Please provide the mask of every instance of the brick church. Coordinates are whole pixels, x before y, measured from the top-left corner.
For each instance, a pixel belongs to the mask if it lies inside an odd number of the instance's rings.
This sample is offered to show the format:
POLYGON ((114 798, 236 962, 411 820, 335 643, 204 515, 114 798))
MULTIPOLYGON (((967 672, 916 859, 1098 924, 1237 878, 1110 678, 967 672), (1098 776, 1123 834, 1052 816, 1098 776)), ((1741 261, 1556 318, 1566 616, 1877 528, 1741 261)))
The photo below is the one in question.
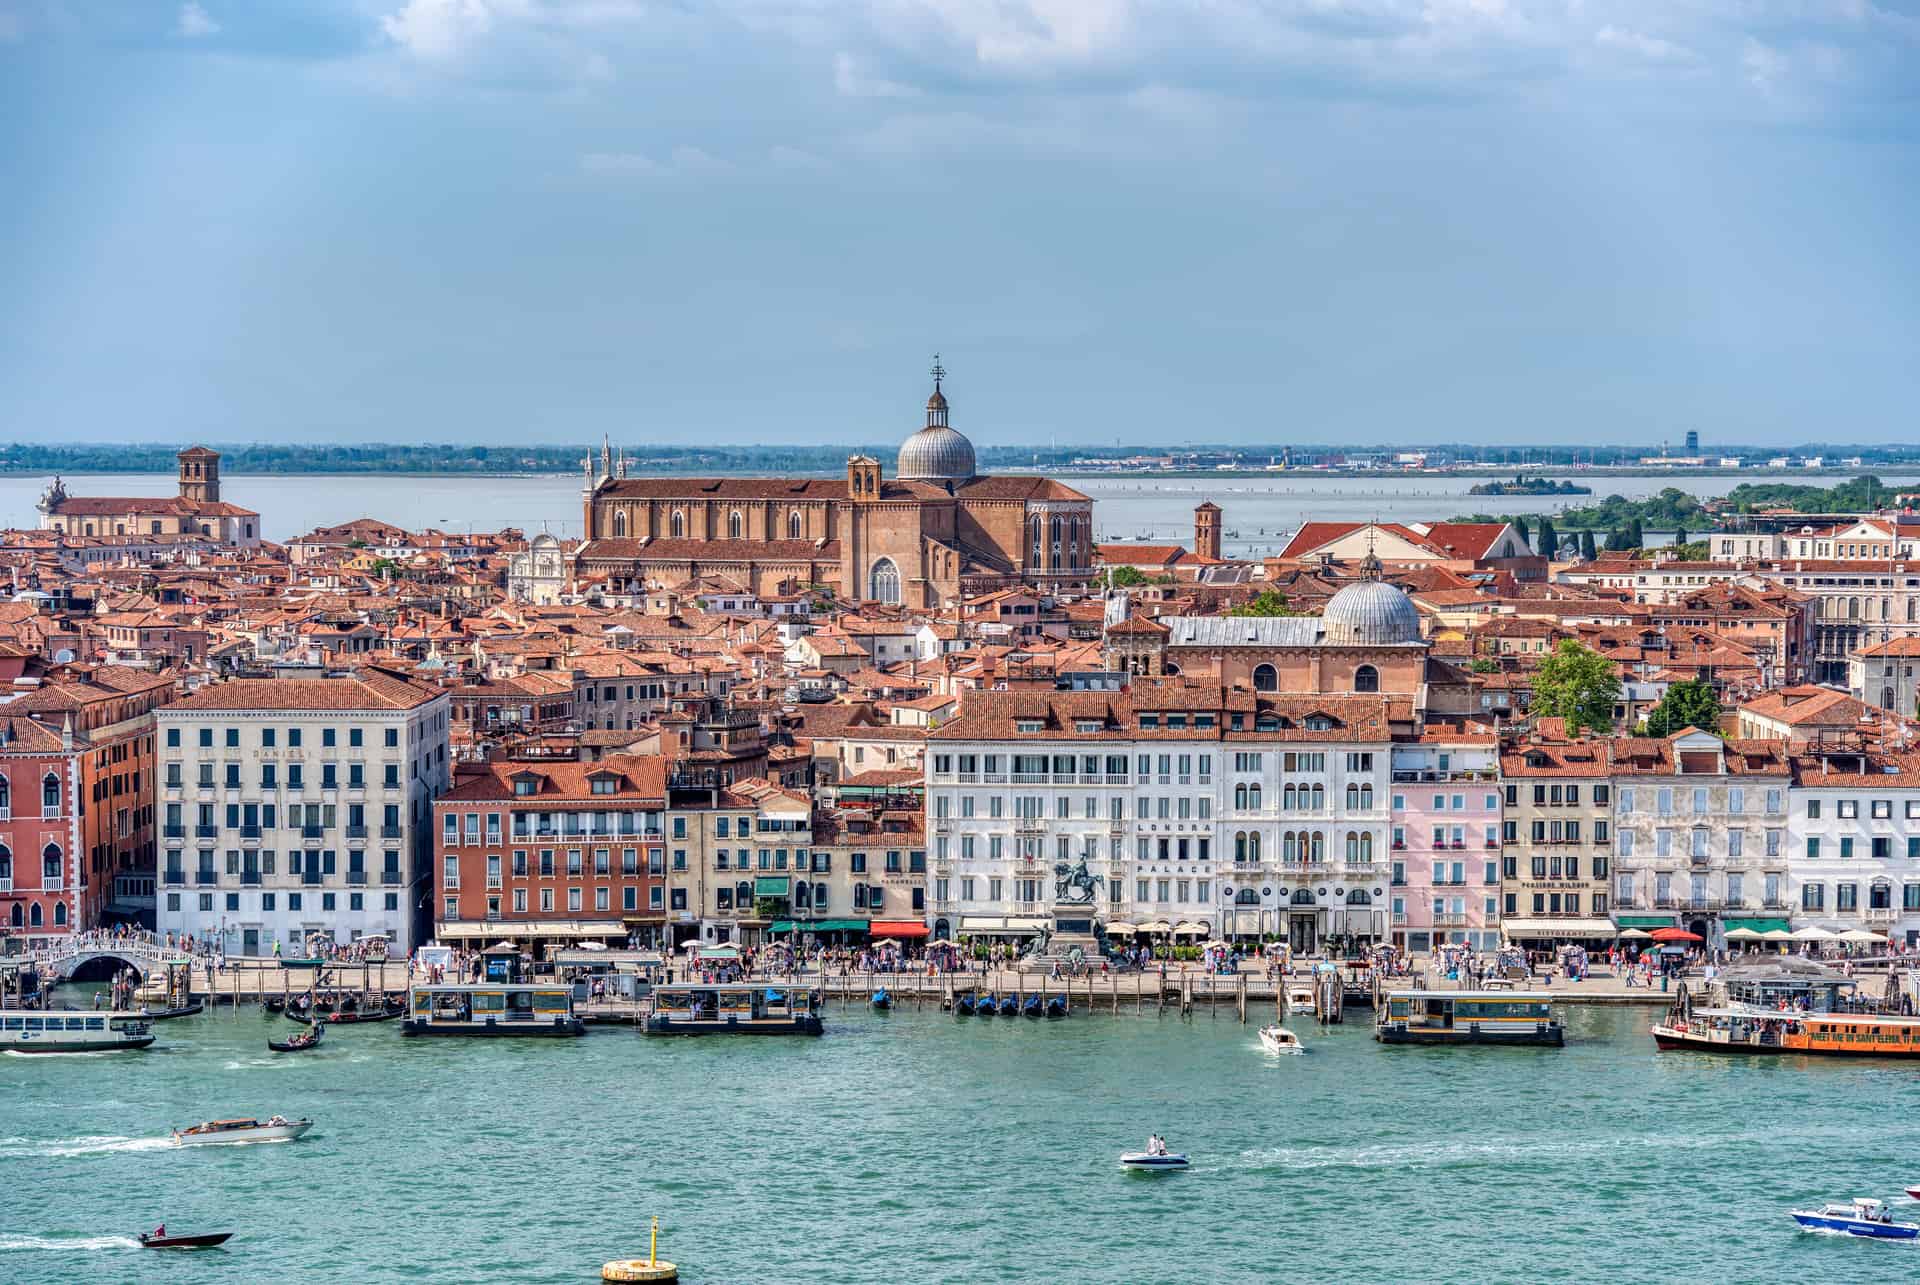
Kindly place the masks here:
POLYGON ((936 364, 924 425, 901 445, 892 478, 868 455, 851 457, 844 478, 630 478, 604 447, 597 472, 589 459, 584 497, 585 541, 574 557, 576 579, 600 583, 609 596, 637 596, 651 586, 673 586, 703 575, 727 576, 759 594, 812 584, 828 586, 844 601, 869 601, 930 610, 954 598, 1018 584, 1062 590, 1088 585, 1094 549, 1091 498, 1047 477, 979 477, 970 440, 949 425, 949 405, 940 385, 945 373, 936 364))

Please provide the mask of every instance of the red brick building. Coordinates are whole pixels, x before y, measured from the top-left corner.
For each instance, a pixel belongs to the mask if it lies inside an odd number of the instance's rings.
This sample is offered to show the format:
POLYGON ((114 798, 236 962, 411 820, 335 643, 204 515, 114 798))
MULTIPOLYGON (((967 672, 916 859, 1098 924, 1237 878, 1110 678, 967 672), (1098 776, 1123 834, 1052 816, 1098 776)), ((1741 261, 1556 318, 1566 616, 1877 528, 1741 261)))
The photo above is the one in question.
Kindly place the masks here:
POLYGON ((667 759, 659 756, 610 756, 597 761, 509 760, 461 766, 450 791, 434 803, 435 882, 437 934, 443 942, 511 940, 559 946, 585 941, 653 943, 665 921, 665 865, 662 822, 666 804, 667 759))

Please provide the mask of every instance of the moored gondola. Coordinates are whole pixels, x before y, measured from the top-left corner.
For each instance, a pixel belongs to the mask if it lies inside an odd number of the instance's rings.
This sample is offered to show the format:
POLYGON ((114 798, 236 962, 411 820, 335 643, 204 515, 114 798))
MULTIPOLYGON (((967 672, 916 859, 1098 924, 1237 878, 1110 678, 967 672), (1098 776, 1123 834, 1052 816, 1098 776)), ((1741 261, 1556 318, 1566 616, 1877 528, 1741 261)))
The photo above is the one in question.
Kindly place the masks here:
POLYGON ((997 1010, 999 1015, 1010 1017, 1018 1015, 1019 1007, 1019 1001, 1014 995, 1002 996, 999 1001, 997 1010))
POLYGON ((1035 1018, 1042 1016, 1043 1010, 1043 1003, 1041 997, 1036 994, 1030 994, 1025 999, 1022 1005, 1022 1012, 1024 1016, 1035 1018))
POLYGON ((891 995, 884 987, 873 992, 870 999, 871 1006, 875 1009, 884 1011, 890 1009, 892 1005, 891 995))
POLYGON ((1050 1018, 1063 1018, 1069 1015, 1069 1006, 1067 1000, 1061 996, 1055 996, 1048 999, 1046 1003, 1046 1016, 1050 1018))

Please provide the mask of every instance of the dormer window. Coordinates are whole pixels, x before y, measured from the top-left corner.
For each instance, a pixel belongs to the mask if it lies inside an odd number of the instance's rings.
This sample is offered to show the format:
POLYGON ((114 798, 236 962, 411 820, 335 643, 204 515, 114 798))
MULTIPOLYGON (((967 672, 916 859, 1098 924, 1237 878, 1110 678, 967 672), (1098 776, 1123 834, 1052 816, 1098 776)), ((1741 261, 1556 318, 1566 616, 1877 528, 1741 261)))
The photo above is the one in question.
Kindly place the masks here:
POLYGON ((538 794, 539 778, 532 776, 515 777, 513 784, 515 795, 521 797, 532 796, 538 794))
POLYGON ((1087 734, 1097 734, 1104 730, 1104 724, 1098 720, 1082 719, 1076 721, 1075 728, 1078 733, 1087 734))
POLYGON ((1320 732, 1332 730, 1333 725, 1332 720, 1324 715, 1315 714, 1307 717, 1304 721, 1303 725, 1307 730, 1320 732))
POLYGON ((1016 731, 1022 733, 1038 733, 1044 730, 1044 721, 1037 718, 1020 718, 1015 720, 1016 731))
POLYGON ((1160 725, 1160 719, 1158 714, 1140 714, 1139 719, 1139 727, 1144 730, 1157 730, 1160 725))
POLYGON ((611 774, 599 774, 590 778, 590 792, 594 795, 612 795, 618 793, 619 777, 611 774))

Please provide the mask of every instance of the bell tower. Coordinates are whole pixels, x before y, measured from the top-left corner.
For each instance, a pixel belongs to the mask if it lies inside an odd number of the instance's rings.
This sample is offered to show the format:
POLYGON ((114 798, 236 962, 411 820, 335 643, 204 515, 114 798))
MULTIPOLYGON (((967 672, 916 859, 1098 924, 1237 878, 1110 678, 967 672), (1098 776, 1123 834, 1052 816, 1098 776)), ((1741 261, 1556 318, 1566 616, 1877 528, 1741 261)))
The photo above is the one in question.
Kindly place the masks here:
POLYGON ((849 499, 856 502, 871 501, 879 498, 881 486, 881 466, 876 459, 863 455, 855 455, 848 459, 848 491, 849 499))
POLYGON ((177 457, 179 464, 178 490, 180 499, 195 502, 218 502, 220 497, 219 468, 220 455, 215 451, 199 445, 180 452, 177 457))
POLYGON ((1221 538, 1220 521, 1222 509, 1211 501, 1204 501, 1194 509, 1194 553, 1201 558, 1221 560, 1221 538))

